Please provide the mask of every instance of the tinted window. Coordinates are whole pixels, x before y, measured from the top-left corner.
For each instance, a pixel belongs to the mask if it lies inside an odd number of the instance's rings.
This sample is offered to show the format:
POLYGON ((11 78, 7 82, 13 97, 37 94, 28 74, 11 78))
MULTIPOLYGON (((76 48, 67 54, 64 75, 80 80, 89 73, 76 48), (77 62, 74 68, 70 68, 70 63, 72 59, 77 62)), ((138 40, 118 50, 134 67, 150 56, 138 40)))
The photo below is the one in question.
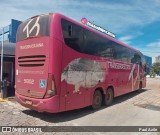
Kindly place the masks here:
POLYGON ((50 23, 50 16, 48 15, 42 15, 44 16, 39 16, 28 20, 22 23, 19 27, 17 33, 17 41, 18 41, 31 37, 45 36, 49 36, 49 33, 50 29, 49 31, 50 23))
POLYGON ((94 33, 87 30, 84 30, 84 36, 83 51, 84 53, 98 56, 109 58, 113 58, 117 57, 114 55, 116 54, 114 46, 111 45, 111 42, 113 42, 109 40, 94 33))
POLYGON ((115 46, 117 54, 117 55, 116 59, 122 61, 127 62, 131 62, 130 51, 129 49, 124 46, 120 45, 116 43, 115 42, 115 46))
POLYGON ((131 54, 132 54, 131 63, 135 63, 140 65, 141 67, 142 65, 142 60, 141 55, 136 52, 132 51, 131 54))
POLYGON ((62 19, 62 28, 64 40, 66 45, 77 51, 81 53, 97 56, 108 58, 111 58, 126 62, 139 63, 140 65, 141 61, 141 56, 135 52, 130 49, 115 42, 101 36, 95 33, 89 31, 81 27, 66 20, 62 19), (138 56, 135 55, 137 54, 138 56))
POLYGON ((114 58, 115 50, 113 46, 109 44, 110 40, 107 40, 107 39, 100 36, 94 33, 84 29, 81 27, 70 22, 66 20, 62 19, 62 27, 64 40, 66 44, 67 45, 73 49, 81 53, 83 53, 98 56, 105 57, 114 58))
POLYGON ((81 47, 83 44, 83 29, 80 27, 70 22, 63 19, 62 20, 62 27, 64 40, 67 45, 73 49, 79 52, 82 52, 82 47, 81 47))

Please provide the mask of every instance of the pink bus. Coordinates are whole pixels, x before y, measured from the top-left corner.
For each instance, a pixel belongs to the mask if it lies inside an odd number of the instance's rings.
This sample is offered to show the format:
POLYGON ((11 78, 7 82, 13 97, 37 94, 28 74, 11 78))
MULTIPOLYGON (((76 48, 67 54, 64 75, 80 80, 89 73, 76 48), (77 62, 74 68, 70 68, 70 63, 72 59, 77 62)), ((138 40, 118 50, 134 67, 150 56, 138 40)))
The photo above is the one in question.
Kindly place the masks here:
POLYGON ((23 22, 19 27, 17 32, 16 55, 16 82, 15 89, 16 99, 21 105, 39 112, 48 112, 53 113, 65 111, 82 108, 88 106, 92 106, 93 109, 97 109, 101 107, 101 105, 110 105, 115 97, 143 88, 146 84, 146 81, 144 73, 144 69, 145 65, 143 56, 141 52, 113 38, 103 34, 58 13, 51 13, 43 15, 35 16, 23 22))

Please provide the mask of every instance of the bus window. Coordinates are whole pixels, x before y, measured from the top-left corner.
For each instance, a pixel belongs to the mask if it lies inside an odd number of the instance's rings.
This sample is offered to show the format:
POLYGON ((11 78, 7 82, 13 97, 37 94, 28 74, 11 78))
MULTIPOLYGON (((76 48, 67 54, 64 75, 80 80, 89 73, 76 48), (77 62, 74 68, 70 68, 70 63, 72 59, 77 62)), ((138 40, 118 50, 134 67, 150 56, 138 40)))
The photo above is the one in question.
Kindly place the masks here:
POLYGON ((85 39, 84 37, 83 49, 83 53, 92 55, 97 56, 108 58, 115 58, 115 53, 116 53, 113 45, 112 44, 113 42, 109 40, 104 38, 105 37, 102 37, 97 34, 91 32, 87 30, 84 30, 84 35, 85 39))
POLYGON ((141 66, 142 66, 142 62, 141 57, 139 54, 135 53, 133 58, 131 59, 131 63, 135 63, 140 65, 141 66))
POLYGON ((124 46, 120 45, 117 43, 115 43, 115 47, 117 54, 117 55, 116 59, 124 62, 130 62, 130 50, 124 46))
POLYGON ((66 20, 62 19, 61 24, 62 22, 62 29, 64 41, 66 45, 75 50, 79 52, 82 52, 81 47, 81 46, 83 42, 83 29, 80 27, 66 20))

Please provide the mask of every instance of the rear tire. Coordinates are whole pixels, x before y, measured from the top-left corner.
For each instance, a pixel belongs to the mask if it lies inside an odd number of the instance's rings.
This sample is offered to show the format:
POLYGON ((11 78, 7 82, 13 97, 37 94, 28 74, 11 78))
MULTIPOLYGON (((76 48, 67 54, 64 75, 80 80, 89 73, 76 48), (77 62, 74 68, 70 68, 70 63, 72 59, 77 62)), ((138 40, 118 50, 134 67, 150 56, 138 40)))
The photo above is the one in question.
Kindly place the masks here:
POLYGON ((114 96, 113 89, 112 88, 108 88, 107 91, 107 93, 106 93, 104 101, 104 105, 108 106, 112 104, 114 96))
POLYGON ((98 90, 96 90, 93 95, 92 106, 93 109, 96 110, 100 108, 102 103, 102 95, 100 91, 98 90))

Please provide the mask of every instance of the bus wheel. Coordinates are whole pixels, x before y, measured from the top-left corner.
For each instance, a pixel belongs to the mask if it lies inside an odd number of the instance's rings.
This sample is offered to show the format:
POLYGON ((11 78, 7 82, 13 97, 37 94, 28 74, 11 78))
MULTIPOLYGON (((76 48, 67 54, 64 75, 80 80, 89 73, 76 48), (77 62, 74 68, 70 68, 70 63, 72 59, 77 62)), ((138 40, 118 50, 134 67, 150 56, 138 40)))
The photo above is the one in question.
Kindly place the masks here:
POLYGON ((97 90, 94 92, 92 104, 92 108, 95 110, 100 108, 102 103, 102 95, 100 91, 98 90, 97 90))
POLYGON ((114 96, 112 88, 108 88, 107 91, 106 95, 105 96, 104 105, 108 106, 112 104, 114 96))

